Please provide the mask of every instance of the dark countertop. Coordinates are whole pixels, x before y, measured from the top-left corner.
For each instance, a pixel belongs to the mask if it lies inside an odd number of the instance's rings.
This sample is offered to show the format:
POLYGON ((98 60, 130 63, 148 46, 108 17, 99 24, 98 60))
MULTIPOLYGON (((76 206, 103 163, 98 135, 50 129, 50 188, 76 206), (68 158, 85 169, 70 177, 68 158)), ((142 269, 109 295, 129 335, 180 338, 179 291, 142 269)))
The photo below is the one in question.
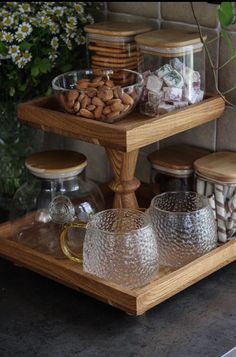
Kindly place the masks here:
POLYGON ((231 264, 198 283, 152 309, 142 316, 138 317, 132 317, 119 310, 27 270, 16 266, 0 258, 0 357, 31 357, 35 356, 46 357, 68 357, 72 356, 93 357, 134 357, 203 357, 219 357, 236 345, 236 262, 231 264))

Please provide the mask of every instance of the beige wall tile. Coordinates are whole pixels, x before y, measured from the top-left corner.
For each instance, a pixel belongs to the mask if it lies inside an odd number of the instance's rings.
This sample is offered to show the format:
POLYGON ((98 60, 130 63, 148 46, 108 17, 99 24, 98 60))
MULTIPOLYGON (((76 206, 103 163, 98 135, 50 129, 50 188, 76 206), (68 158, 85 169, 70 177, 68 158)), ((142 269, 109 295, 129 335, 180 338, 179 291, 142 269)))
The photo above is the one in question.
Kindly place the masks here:
MULTIPOLYGON (((214 76, 208 60, 206 55, 206 92, 213 93, 215 92, 214 76)), ((161 23, 161 27, 164 28, 172 28, 186 30, 191 30, 198 31, 197 27, 193 25, 182 24, 178 24, 171 22, 170 22, 165 21, 161 23)), ((216 64, 217 66, 218 64, 218 40, 217 40, 212 43, 208 45, 208 46, 211 56, 216 64)), ((212 39, 217 37, 218 33, 214 30, 210 30, 202 29, 204 35, 207 35, 207 39, 208 41, 212 39)))
MULTIPOLYGON (((219 71, 219 89, 223 92, 235 86, 236 86, 236 58, 235 58, 223 68, 219 71)), ((227 46, 224 40, 222 38, 220 41, 220 65, 221 65, 227 61, 230 57, 229 51, 227 46)), ((236 90, 235 88, 232 92, 226 95, 226 98, 230 101, 235 105, 236 105, 236 90)), ((232 42, 235 51, 236 49, 236 33, 229 33, 230 38, 232 42)))
POLYGON ((142 182, 148 183, 150 182, 151 168, 150 162, 147 159, 147 154, 143 152, 140 152, 138 158, 136 167, 135 176, 136 177, 142 182))
POLYGON ((140 16, 138 16, 127 14, 111 12, 109 12, 107 16, 107 20, 110 21, 122 21, 133 22, 137 23, 137 22, 150 25, 152 28, 153 29, 158 29, 159 27, 159 23, 157 19, 140 16))
POLYGON ((217 121, 217 130, 216 139, 217 137, 216 151, 236 151, 236 113, 235 109, 228 107, 226 107, 224 115, 217 121))
POLYGON ((99 183, 102 183, 110 181, 112 176, 111 175, 110 165, 106 155, 105 149, 103 147, 96 145, 80 141, 81 140, 74 140, 69 138, 65 138, 65 149, 78 151, 82 153, 86 156, 88 161, 88 165, 86 169, 87 177, 90 179, 94 180, 99 183))
POLYGON ((108 11, 123 13, 126 13, 134 15, 139 15, 147 17, 158 18, 159 14, 158 7, 158 2, 111 2, 107 2, 108 6, 108 11))
POLYGON ((201 147, 202 148, 208 149, 212 151, 215 151, 215 133, 216 123, 217 122, 213 121, 206 124, 197 127, 186 131, 175 135, 160 141, 160 148, 171 145, 178 144, 187 144, 201 147))
MULTIPOLYGON (((161 2, 161 15, 162 19, 167 20, 182 22, 192 24, 196 24, 195 20, 193 16, 191 7, 190 2, 161 2)), ((218 23, 217 18, 217 5, 211 4, 206 3, 208 2, 194 2, 194 9, 198 20, 200 25, 213 28, 216 28, 218 23)))

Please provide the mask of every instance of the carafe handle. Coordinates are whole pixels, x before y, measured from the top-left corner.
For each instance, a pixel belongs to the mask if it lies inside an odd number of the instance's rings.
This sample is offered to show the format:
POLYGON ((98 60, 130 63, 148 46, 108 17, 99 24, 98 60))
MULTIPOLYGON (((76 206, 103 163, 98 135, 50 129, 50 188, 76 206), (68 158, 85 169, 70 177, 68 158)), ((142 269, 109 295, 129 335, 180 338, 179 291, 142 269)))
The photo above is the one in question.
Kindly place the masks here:
POLYGON ((66 257, 70 259, 71 261, 82 264, 83 262, 82 258, 78 255, 74 254, 68 246, 67 243, 67 237, 68 229, 71 228, 86 228, 87 224, 88 223, 80 222, 72 222, 74 223, 69 223, 65 224, 63 229, 60 235, 60 242, 61 248, 66 257))

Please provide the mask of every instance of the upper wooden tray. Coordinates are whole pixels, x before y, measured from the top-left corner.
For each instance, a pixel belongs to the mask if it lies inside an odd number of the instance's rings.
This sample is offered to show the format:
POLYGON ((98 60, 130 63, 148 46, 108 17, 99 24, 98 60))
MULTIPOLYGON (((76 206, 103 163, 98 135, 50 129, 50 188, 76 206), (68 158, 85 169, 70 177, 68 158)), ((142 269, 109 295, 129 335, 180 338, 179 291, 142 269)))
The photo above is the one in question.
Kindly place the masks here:
POLYGON ((18 117, 22 122, 31 126, 42 130, 56 133, 100 145, 117 149, 123 151, 129 152, 178 133, 203 124, 220 117, 224 111, 225 104, 222 98, 219 96, 208 97, 201 102, 167 114, 150 118, 135 111, 117 123, 109 124, 89 119, 84 118, 58 111, 57 103, 53 95, 48 97, 40 98, 27 102, 19 104, 17 109, 18 117))
POLYGON ((154 280, 145 286, 140 288, 132 289, 124 288, 119 285, 112 283, 83 272, 82 266, 67 260, 59 260, 18 243, 11 240, 11 225, 7 223, 0 225, 0 256, 8 259, 20 265, 72 288, 94 297, 111 305, 119 308, 133 315, 139 315, 155 306, 179 292, 235 260, 236 258, 236 239, 224 244, 205 255, 178 269, 174 270, 167 268, 162 268, 154 280))

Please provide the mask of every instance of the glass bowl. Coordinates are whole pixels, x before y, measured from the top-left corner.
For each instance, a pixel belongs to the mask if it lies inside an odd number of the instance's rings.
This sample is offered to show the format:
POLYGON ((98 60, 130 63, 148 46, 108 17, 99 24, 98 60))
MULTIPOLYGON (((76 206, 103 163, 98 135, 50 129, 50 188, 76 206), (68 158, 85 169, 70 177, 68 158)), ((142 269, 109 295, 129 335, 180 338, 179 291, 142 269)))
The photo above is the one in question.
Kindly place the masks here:
POLYGON ((205 254, 217 246, 217 232, 216 223, 212 209, 207 198, 194 192, 185 192, 166 192, 156 196, 152 199, 149 211, 154 228, 156 233, 160 251, 160 264, 165 266, 180 267, 205 254))
POLYGON ((72 71, 60 75, 53 79, 52 83, 52 87, 61 108, 67 112, 78 116, 105 122, 112 123, 121 119, 128 115, 135 107, 139 100, 143 86, 143 79, 142 75, 134 71, 126 69, 86 69, 84 70, 72 71))

